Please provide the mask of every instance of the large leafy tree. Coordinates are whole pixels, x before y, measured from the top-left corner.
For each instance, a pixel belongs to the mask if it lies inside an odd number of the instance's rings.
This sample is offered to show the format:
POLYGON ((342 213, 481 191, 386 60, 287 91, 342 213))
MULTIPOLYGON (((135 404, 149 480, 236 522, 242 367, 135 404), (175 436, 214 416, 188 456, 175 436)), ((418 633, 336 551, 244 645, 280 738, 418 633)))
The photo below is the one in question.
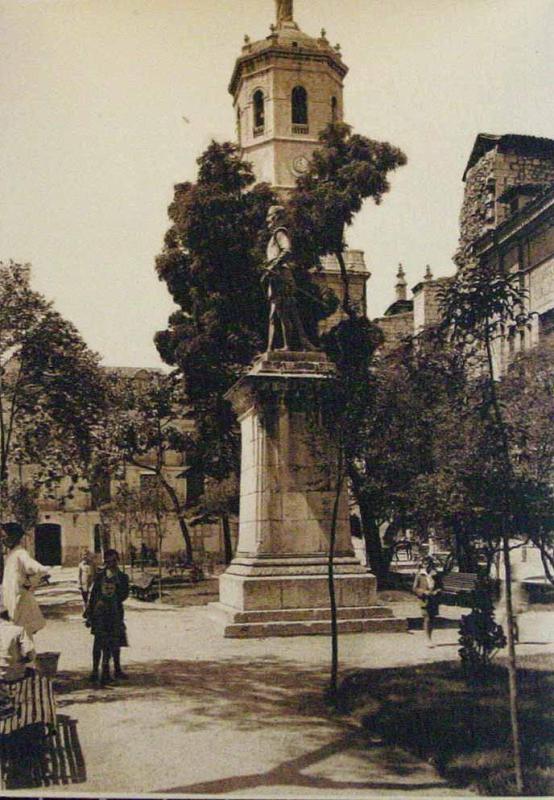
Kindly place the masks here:
MULTIPOLYGON (((323 341, 323 346, 338 366, 341 380, 353 399, 344 406, 344 420, 351 444, 347 447, 345 464, 356 501, 360 507, 368 508, 368 495, 360 495, 358 448, 366 422, 372 358, 380 337, 374 327, 368 324, 364 310, 352 302, 345 256, 347 230, 368 197, 378 205, 390 189, 389 174, 408 161, 400 149, 386 142, 379 142, 355 133, 344 122, 327 125, 318 138, 320 145, 314 152, 307 171, 299 180, 289 199, 287 210, 290 221, 295 257, 305 268, 318 269, 321 256, 334 254, 340 267, 342 282, 341 308, 350 325, 343 324, 323 341), (357 398, 361 404, 355 408, 357 398)), ((378 574, 382 571, 379 535, 375 525, 365 524, 363 530, 371 566, 378 574)), ((363 521, 369 522, 369 514, 363 514, 363 521)))
POLYGON ((101 428, 106 409, 106 387, 98 356, 89 349, 74 326, 62 317, 44 297, 30 288, 27 268, 12 262, 0 265, 0 492, 3 508, 7 508, 10 475, 32 474, 32 486, 48 492, 64 478, 69 478, 71 485, 88 472, 97 434, 101 428), (33 464, 32 471, 22 469, 33 464))
POLYGON ((261 237, 268 208, 276 201, 267 185, 254 185, 254 176, 249 166, 240 160, 236 146, 229 143, 220 144, 213 142, 199 159, 198 182, 177 185, 169 213, 172 224, 166 235, 164 249, 155 262, 158 275, 166 284, 179 309, 170 316, 167 329, 156 334, 156 343, 163 360, 178 368, 183 376, 186 401, 196 424, 196 445, 195 456, 207 475, 220 479, 237 470, 239 461, 238 439, 232 411, 224 396, 241 371, 264 346, 266 314, 266 304, 260 282, 263 242, 261 237))
POLYGON ((380 142, 352 132, 351 127, 343 123, 334 123, 327 126, 319 136, 320 146, 314 151, 307 171, 297 182, 297 186, 289 200, 289 213, 293 236, 293 248, 297 257, 305 266, 317 268, 321 256, 330 254, 336 257, 340 267, 343 284, 342 309, 347 316, 356 315, 350 299, 347 269, 344 257, 346 247, 345 234, 366 199, 371 198, 378 205, 390 188, 389 173, 407 163, 406 156, 400 149, 385 142, 380 142))
POLYGON ((519 734, 517 681, 512 598, 511 593, 512 580, 510 550, 510 540, 522 534, 520 522, 525 512, 525 499, 514 460, 514 441, 502 401, 494 355, 494 342, 505 337, 506 329, 526 324, 525 297, 519 286, 517 275, 503 272, 495 261, 467 260, 442 296, 443 328, 444 337, 450 342, 457 342, 466 352, 484 360, 477 368, 481 393, 474 408, 476 415, 482 420, 487 432, 489 463, 489 471, 498 489, 492 494, 493 500, 492 517, 498 520, 497 535, 501 543, 505 573, 509 686, 515 778, 518 792, 523 793, 523 778, 519 734))
POLYGON ((336 467, 337 489, 331 525, 328 566, 332 643, 330 697, 336 699, 338 671, 338 632, 334 583, 334 554, 338 505, 341 488, 348 474, 352 471, 356 452, 372 390, 370 371, 373 355, 382 337, 365 317, 365 311, 351 302, 348 273, 344 256, 346 231, 362 207, 364 200, 371 197, 377 205, 390 187, 387 174, 407 162, 402 151, 385 142, 378 142, 352 132, 349 126, 339 123, 327 126, 319 135, 319 147, 314 151, 306 172, 299 180, 288 201, 287 208, 295 257, 304 268, 318 270, 321 256, 335 255, 340 267, 343 287, 341 303, 344 319, 324 338, 323 346, 337 366, 337 378, 330 390, 327 404, 330 433, 334 439, 338 456, 336 467))

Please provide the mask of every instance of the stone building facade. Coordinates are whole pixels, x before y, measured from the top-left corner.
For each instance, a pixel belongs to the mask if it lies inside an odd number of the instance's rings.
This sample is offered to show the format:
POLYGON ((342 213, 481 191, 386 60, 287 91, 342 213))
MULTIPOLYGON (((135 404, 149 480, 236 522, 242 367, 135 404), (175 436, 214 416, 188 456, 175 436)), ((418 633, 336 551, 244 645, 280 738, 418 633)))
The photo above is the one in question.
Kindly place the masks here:
POLYGON ((542 187, 554 181, 554 141, 549 139, 517 134, 494 135, 481 133, 477 137, 463 175, 465 185, 464 196, 460 216, 460 237, 458 258, 463 258, 471 249, 474 242, 482 235, 500 225, 511 214, 509 206, 503 199, 504 193, 511 187, 533 186, 542 187))
MULTIPOLYGON (((122 534, 118 524, 105 513, 121 487, 139 492, 148 490, 148 483, 154 473, 146 467, 155 460, 153 456, 144 458, 145 467, 125 463, 114 473, 102 476, 98 483, 92 486, 83 481, 72 487, 68 478, 38 497, 39 510, 38 523, 33 531, 29 531, 26 537, 26 544, 31 554, 44 564, 70 566, 77 564, 83 551, 88 550, 100 556, 106 548, 112 547, 125 552, 131 542, 139 551, 142 543, 157 551, 157 540, 154 524, 145 523, 139 531, 136 527, 122 534)), ((202 523, 196 526, 189 526, 194 551, 199 562, 206 558, 215 561, 221 560, 224 552, 223 532, 219 524, 202 523)), ((165 454, 164 476, 184 501, 190 491, 187 481, 184 454, 175 451, 165 454)), ((184 542, 176 514, 167 510, 164 515, 162 548, 162 558, 184 549, 184 542)), ((132 368, 109 368, 110 372, 122 374, 138 383, 149 373, 160 371, 132 368)), ((28 464, 13 474, 14 481, 27 485, 32 485, 34 467, 28 464)), ((232 527, 236 539, 236 525, 232 527)))
MULTIPOLYGON (((455 260, 459 266, 481 259, 497 264, 501 270, 515 274, 526 295, 526 310, 530 315, 530 321, 524 326, 513 325, 496 345, 495 364, 498 375, 505 370, 514 356, 537 343, 541 338, 552 335, 554 327, 554 233, 552 203, 554 188, 554 140, 524 135, 508 134, 502 135, 478 134, 462 178, 465 185, 460 217, 460 238, 455 260)), ((405 283, 397 283, 397 299, 376 322, 383 328, 387 348, 395 347, 403 339, 419 334, 424 328, 436 324, 440 317, 440 291, 451 278, 432 278, 429 268, 424 278, 412 289, 412 299, 407 301, 405 283)))

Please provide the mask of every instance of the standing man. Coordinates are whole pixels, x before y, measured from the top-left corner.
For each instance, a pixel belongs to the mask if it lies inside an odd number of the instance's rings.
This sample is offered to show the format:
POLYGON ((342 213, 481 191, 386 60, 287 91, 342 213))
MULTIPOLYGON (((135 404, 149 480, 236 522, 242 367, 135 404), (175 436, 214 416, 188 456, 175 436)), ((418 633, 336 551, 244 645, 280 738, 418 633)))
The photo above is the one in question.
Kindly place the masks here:
POLYGON ((128 645, 125 625, 123 604, 129 595, 129 578, 119 567, 119 557, 116 550, 109 549, 104 552, 104 565, 96 575, 91 589, 85 614, 94 637, 93 652, 93 667, 91 675, 92 682, 98 682, 98 671, 102 660, 101 684, 110 683, 110 659, 113 659, 115 679, 125 680, 128 676, 121 670, 120 648, 128 645))
POLYGON ((420 600, 421 609, 423 620, 423 628, 427 637, 427 646, 432 648, 432 636, 435 620, 438 615, 441 588, 440 581, 434 562, 431 558, 427 558, 421 565, 415 577, 412 590, 420 600))
POLYGON ((4 602, 10 619, 15 625, 21 626, 30 638, 47 624, 31 589, 37 586, 48 576, 49 570, 31 557, 21 543, 24 536, 24 530, 21 525, 15 522, 10 522, 2 525, 3 541, 9 551, 5 560, 3 581, 2 585, 4 602))

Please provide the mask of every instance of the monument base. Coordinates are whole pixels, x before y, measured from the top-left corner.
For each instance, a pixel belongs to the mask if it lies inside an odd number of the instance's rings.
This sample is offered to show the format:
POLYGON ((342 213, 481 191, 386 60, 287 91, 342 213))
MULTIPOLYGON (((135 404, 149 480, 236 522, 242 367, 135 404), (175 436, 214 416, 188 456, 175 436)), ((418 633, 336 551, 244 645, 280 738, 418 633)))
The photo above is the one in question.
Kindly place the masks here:
MULTIPOLYGON (((327 569, 326 559, 320 556, 287 558, 242 557, 238 555, 228 570, 220 577, 220 602, 210 604, 210 610, 224 623, 224 636, 234 638, 264 638, 274 636, 327 635, 331 632, 327 569)), ((406 620, 394 618, 391 610, 376 601, 376 578, 365 571, 356 559, 347 556, 336 558, 334 581, 337 605, 338 629, 340 633, 381 632, 401 632, 407 629, 406 620)))
POLYGON ((334 532, 334 581, 339 632, 406 631, 406 620, 394 619, 391 610, 377 603, 376 578, 366 571, 355 556, 352 545, 348 496, 345 481, 337 488, 336 464, 339 445, 325 421, 325 390, 335 374, 335 368, 323 352, 316 351, 272 351, 262 355, 226 395, 233 405, 241 426, 241 461, 239 537, 236 556, 220 579, 219 602, 210 607, 223 618, 225 636, 235 638, 329 634, 331 629, 328 581, 328 557, 332 528, 334 532))

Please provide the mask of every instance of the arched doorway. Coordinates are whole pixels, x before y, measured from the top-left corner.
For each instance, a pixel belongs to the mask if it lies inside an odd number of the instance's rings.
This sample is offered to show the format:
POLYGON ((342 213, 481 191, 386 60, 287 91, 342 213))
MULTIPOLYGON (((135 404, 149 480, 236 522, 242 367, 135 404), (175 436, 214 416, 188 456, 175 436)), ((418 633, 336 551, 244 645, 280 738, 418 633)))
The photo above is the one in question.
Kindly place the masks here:
POLYGON ((35 529, 35 556, 38 561, 43 564, 49 566, 61 565, 62 558, 61 535, 61 526, 57 524, 45 524, 38 525, 35 529))

